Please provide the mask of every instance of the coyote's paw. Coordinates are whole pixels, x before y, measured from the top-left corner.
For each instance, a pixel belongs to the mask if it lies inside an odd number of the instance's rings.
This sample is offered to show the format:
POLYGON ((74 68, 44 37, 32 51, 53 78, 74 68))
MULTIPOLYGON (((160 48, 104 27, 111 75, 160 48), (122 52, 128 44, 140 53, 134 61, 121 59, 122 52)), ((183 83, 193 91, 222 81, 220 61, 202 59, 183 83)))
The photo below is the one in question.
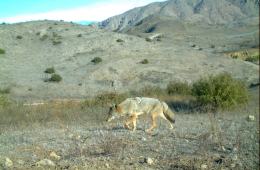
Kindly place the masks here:
POLYGON ((126 124, 124 124, 124 128, 125 128, 129 130, 133 130, 133 128, 126 124))

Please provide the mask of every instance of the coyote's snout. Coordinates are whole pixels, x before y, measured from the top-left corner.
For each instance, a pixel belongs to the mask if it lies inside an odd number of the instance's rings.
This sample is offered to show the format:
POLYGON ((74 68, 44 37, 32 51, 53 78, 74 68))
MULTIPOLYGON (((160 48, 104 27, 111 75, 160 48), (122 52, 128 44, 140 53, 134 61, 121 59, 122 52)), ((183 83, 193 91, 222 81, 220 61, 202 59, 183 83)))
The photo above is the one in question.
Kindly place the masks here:
POLYGON ((149 133, 156 127, 157 127, 156 120, 157 116, 161 117, 166 120, 169 124, 171 129, 173 128, 173 125, 171 125, 175 122, 174 115, 174 114, 165 102, 163 102, 157 99, 151 98, 141 97, 137 97, 135 98, 128 98, 121 103, 117 105, 114 105, 109 108, 108 116, 106 120, 109 122, 114 119, 121 116, 129 116, 128 120, 125 122, 124 126, 128 129, 136 130, 136 122, 139 115, 143 114, 147 114, 151 115, 152 123, 151 127, 145 131, 149 133))

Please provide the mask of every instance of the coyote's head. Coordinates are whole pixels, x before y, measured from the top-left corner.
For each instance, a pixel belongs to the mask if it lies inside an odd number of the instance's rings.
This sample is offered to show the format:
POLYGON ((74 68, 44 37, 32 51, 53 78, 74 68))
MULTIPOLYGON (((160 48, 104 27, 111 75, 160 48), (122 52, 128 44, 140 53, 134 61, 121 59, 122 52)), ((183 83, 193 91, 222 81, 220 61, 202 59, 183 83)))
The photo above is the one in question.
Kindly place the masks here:
POLYGON ((109 122, 114 119, 118 116, 117 109, 117 105, 114 105, 109 108, 108 116, 106 120, 108 122, 109 122))

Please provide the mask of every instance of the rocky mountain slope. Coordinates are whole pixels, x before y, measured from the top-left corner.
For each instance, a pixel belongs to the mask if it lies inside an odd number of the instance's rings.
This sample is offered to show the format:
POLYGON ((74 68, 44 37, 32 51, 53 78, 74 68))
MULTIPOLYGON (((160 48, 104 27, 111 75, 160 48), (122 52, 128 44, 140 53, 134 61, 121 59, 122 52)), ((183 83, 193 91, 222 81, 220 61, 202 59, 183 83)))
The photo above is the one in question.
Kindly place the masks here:
MULTIPOLYGON (((157 21, 167 20, 176 21, 176 20, 184 22, 206 24, 212 24, 214 25, 235 23, 250 18, 258 17, 259 13, 259 0, 195 0, 170 0, 163 2, 158 2, 150 4, 146 6, 133 9, 126 12, 120 15, 115 16, 107 19, 99 23, 99 27, 114 31, 125 32, 134 27, 142 24, 146 20, 152 19, 156 18, 157 21)), ((255 21, 259 23, 257 19, 250 22, 255 22, 255 21)))

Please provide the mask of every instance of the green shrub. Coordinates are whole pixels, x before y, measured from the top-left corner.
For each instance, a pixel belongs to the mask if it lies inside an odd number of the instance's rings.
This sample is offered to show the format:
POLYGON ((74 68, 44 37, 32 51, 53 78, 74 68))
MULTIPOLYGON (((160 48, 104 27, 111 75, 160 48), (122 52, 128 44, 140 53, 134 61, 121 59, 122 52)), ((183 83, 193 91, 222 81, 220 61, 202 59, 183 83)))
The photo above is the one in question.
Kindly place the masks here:
POLYGON ((177 95, 175 94, 184 95, 191 95, 191 86, 186 82, 171 82, 167 85, 167 89, 166 89, 168 94, 171 95, 177 95))
POLYGON ((46 40, 48 37, 48 36, 49 35, 45 34, 41 36, 40 39, 42 41, 46 40))
POLYGON ((16 36, 17 39, 21 39, 24 38, 20 35, 16 36))
POLYGON ((143 60, 139 63, 144 64, 148 64, 150 62, 146 59, 143 60))
POLYGON ((0 94, 0 108, 1 108, 5 107, 9 105, 9 101, 7 97, 4 95, 0 94))
POLYGON ((52 43, 54 44, 52 45, 57 45, 62 43, 62 41, 61 40, 53 39, 52 43))
POLYGON ((98 57, 96 57, 90 61, 94 63, 94 64, 98 64, 98 63, 102 62, 102 58, 98 57))
POLYGON ((62 36, 59 35, 55 32, 53 32, 52 35, 54 37, 51 38, 53 45, 57 45, 62 43, 61 38, 62 40, 62 36))
POLYGON ((5 50, 0 48, 0 54, 5 54, 5 50))
POLYGON ((54 82, 59 82, 63 79, 62 78, 59 74, 53 74, 52 74, 50 79, 49 77, 49 81, 54 82))
POLYGON ((11 88, 9 87, 5 87, 7 88, 0 88, 0 94, 9 94, 11 90, 11 88))
POLYGON ((229 74, 224 73, 216 76, 211 76, 207 78, 203 78, 194 83, 192 89, 192 94, 196 97, 198 102, 201 106, 205 106, 209 108, 214 110, 223 109, 231 109, 240 104, 244 104, 247 103, 248 99, 248 92, 246 86, 240 81, 232 78, 229 74))
POLYGON ((78 34, 77 37, 82 37, 82 34, 78 34))
POLYGON ((120 39, 115 40, 118 42, 124 42, 124 40, 120 39))
POLYGON ((45 73, 51 74, 55 73, 55 71, 54 67, 49 67, 51 68, 47 68, 44 72, 45 73))
POLYGON ((248 56, 245 60, 246 61, 251 62, 255 62, 259 61, 259 54, 257 55, 248 56))
POLYGON ((151 38, 147 37, 144 39, 148 42, 152 42, 153 40, 151 38))

